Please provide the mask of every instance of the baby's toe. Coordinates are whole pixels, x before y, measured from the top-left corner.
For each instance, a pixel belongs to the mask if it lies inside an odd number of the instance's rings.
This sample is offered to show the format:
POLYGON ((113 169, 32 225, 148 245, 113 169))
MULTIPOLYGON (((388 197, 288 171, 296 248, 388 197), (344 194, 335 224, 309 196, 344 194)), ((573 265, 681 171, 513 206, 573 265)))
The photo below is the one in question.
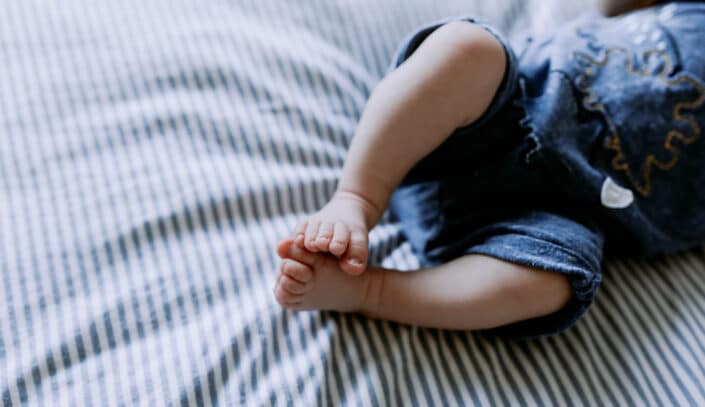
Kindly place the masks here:
POLYGON ((308 250, 312 252, 317 252, 318 250, 316 243, 316 239, 318 231, 320 224, 320 220, 311 219, 308 223, 305 234, 304 247, 308 250))
POLYGON ((307 227, 308 223, 308 219, 304 219, 298 223, 293 232, 292 237, 293 241, 300 247, 304 247, 305 234, 307 227))
POLYGON ((302 263, 310 268, 315 268, 315 266, 325 255, 317 253, 313 253, 292 243, 291 240, 287 240, 278 246, 277 251, 280 257, 294 260, 297 262, 302 263))
POLYGON ((280 273, 277 278, 275 285, 274 292, 275 297, 277 301, 281 306, 289 308, 299 305, 302 301, 302 295, 293 293, 288 289, 289 285, 286 280, 292 280, 285 275, 280 273))
POLYGON ((348 228, 344 223, 340 222, 336 222, 334 226, 334 230, 333 235, 331 241, 329 245, 329 252, 338 257, 342 256, 345 252, 347 248, 350 237, 350 232, 348 228))
POLYGON ((310 267, 306 265, 296 261, 290 260, 283 260, 282 263, 281 271, 288 276, 299 282, 304 284, 310 281, 313 277, 313 272, 310 267))
POLYGON ((366 269, 368 253, 368 239, 367 234, 360 228, 351 230, 351 237, 348 250, 340 263, 341 268, 348 273, 354 275, 359 275, 366 269))
POLYGON ((306 292, 306 284, 296 280, 288 275, 285 275, 280 282, 281 287, 286 291, 294 295, 299 296, 306 292))
POLYGON ((329 244, 332 238, 334 230, 334 223, 324 221, 320 223, 318 231, 317 237, 314 243, 319 251, 328 252, 329 250, 329 244))
POLYGON ((284 258, 288 257, 288 254, 292 245, 294 245, 294 241, 293 239, 289 237, 282 240, 277 244, 277 249, 276 247, 277 254, 279 257, 284 258))

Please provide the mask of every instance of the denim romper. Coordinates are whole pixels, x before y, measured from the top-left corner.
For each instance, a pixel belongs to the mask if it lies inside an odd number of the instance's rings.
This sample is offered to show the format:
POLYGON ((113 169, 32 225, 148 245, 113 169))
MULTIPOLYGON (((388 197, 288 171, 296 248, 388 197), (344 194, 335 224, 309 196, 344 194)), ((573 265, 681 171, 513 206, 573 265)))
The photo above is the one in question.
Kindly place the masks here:
POLYGON ((592 16, 574 21, 545 38, 528 39, 517 53, 494 28, 471 18, 460 17, 434 22, 412 33, 400 46, 389 70, 401 64, 433 30, 450 21, 466 20, 480 25, 498 38, 505 48, 508 61, 505 77, 490 107, 476 123, 456 131, 410 170, 391 197, 390 208, 423 266, 435 266, 466 254, 482 254, 533 267, 566 274, 573 289, 573 299, 565 308, 553 314, 494 329, 487 333, 518 339, 555 334, 573 325, 589 309, 601 280, 601 263, 604 255, 651 256, 690 248, 705 243, 705 104, 705 4, 676 2, 610 18, 592 16))

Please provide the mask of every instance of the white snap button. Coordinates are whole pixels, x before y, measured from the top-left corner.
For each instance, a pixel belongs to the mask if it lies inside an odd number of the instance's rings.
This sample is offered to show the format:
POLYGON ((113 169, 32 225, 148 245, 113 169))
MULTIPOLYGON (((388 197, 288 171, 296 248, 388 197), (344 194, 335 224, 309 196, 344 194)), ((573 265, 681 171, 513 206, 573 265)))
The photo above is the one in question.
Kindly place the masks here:
POLYGON ((617 184, 609 177, 607 177, 602 185, 601 194, 601 201, 602 205, 608 208, 619 209, 625 208, 631 205, 635 199, 632 191, 617 184))

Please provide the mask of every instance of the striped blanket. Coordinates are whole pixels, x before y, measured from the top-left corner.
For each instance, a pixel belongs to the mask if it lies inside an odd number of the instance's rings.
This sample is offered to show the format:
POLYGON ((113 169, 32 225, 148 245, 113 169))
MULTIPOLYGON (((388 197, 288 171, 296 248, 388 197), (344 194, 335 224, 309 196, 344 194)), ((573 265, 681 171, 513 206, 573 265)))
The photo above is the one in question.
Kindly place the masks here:
MULTIPOLYGON (((422 329, 333 313, 285 312, 276 304, 271 291, 278 264, 274 246, 305 215, 323 206, 334 190, 356 124, 369 93, 381 77, 399 41, 418 25, 446 16, 465 14, 482 17, 515 38, 526 28, 545 29, 590 7, 591 1, 499 0, 494 1, 354 0, 152 0, 88 1, 6 0, 0 7, 0 400, 1 406, 30 405, 543 405, 705 405, 705 250, 647 260, 609 260, 596 304, 576 327, 560 335, 524 343, 512 343, 468 333, 422 329)), ((371 234, 371 261, 386 268, 410 269, 419 266, 398 226, 387 214, 371 234)))

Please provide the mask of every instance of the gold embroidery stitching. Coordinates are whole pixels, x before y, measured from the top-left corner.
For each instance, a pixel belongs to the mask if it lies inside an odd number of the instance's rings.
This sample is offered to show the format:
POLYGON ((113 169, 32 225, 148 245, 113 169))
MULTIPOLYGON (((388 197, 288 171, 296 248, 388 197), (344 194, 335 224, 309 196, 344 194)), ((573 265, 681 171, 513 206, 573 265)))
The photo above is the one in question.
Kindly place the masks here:
POLYGON ((651 178, 651 170, 654 166, 663 171, 668 171, 676 165, 680 157, 681 150, 672 144, 675 138, 685 145, 693 144, 702 134, 702 129, 692 114, 682 114, 683 109, 692 110, 701 106, 705 100, 705 87, 694 78, 684 74, 674 79, 668 80, 667 76, 673 66, 672 60, 664 51, 650 50, 642 53, 643 70, 634 69, 634 63, 628 52, 623 48, 616 47, 607 49, 602 60, 596 60, 581 52, 574 52, 575 59, 581 59, 588 64, 595 67, 603 67, 607 65, 612 54, 617 53, 624 54, 626 63, 625 68, 626 72, 633 75, 649 76, 655 74, 656 78, 663 80, 671 89, 685 82, 689 83, 698 91, 699 95, 695 100, 690 102, 683 101, 677 102, 672 111, 675 121, 687 122, 692 130, 692 135, 688 136, 675 129, 668 131, 664 140, 663 148, 671 153, 671 159, 666 162, 658 160, 652 152, 645 157, 642 175, 643 183, 638 180, 627 162, 621 143, 620 135, 616 125, 609 116, 604 105, 598 101, 598 97, 589 84, 589 77, 595 72, 590 66, 586 67, 583 73, 576 78, 576 87, 585 94, 582 103, 583 107, 591 111, 601 113, 607 122, 608 127, 611 134, 606 148, 615 151, 615 155, 612 161, 612 165, 616 170, 624 172, 636 190, 644 197, 648 197, 652 191, 651 178), (647 61, 653 56, 659 56, 664 65, 659 72, 649 72, 647 61))

